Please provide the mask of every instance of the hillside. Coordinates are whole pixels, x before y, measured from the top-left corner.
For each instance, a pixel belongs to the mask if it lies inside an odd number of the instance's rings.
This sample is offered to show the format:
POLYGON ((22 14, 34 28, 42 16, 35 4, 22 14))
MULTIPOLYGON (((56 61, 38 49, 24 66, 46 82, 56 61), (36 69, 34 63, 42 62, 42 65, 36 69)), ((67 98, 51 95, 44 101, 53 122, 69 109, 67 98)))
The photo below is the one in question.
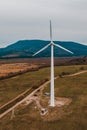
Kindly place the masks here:
MULTIPOLYGON (((0 48, 0 58, 23 58, 32 57, 32 53, 33 54, 40 49, 49 43, 49 41, 39 40, 23 40, 19 41, 6 47, 7 48, 0 48)), ((73 53, 74 51, 74 55, 72 56, 87 56, 87 46, 77 43, 73 42, 66 41, 68 42, 60 41, 54 41, 55 43, 60 45, 72 51, 73 53)), ((55 57, 71 57, 72 55, 60 49, 55 47, 55 57)), ((50 47, 44 51, 36 56, 37 57, 49 57, 50 55, 50 47)))

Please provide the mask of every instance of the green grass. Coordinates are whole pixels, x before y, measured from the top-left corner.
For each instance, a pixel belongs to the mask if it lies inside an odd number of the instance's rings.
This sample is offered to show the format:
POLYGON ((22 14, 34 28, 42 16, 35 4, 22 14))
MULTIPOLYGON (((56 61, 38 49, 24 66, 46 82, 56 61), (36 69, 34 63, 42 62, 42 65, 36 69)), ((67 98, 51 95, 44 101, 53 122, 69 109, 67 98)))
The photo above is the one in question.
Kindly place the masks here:
MULTIPOLYGON (((64 114, 61 118, 57 117, 56 120, 48 121, 44 121, 41 117, 38 111, 34 109, 33 104, 29 105, 29 106, 17 109, 15 112, 16 117, 12 120, 10 120, 11 113, 4 117, 0 123, 1 130, 40 130, 87 130, 87 73, 86 73, 76 76, 72 77, 60 78, 56 80, 55 81, 55 95, 58 97, 67 97, 72 98, 72 102, 69 106, 61 108, 63 109, 64 114)), ((46 69, 42 69, 37 72, 28 73, 21 76, 21 77, 24 78, 23 80, 30 84, 29 79, 31 79, 31 83, 38 81, 40 78, 40 80, 46 77, 49 77, 49 68, 44 68, 46 69), (39 74, 36 76, 34 75, 39 74), (33 82, 32 80, 33 78, 33 82)), ((80 66, 67 66, 65 67, 55 67, 55 75, 57 75, 63 71, 70 72, 74 72, 79 71, 79 67, 82 67, 80 66)), ((48 91, 49 93, 49 85, 43 90, 47 92, 48 91)), ((19 79, 21 78, 19 77, 18 77, 19 79)), ((57 112, 56 115, 58 114, 57 112)), ((21 81, 22 83, 22 80, 21 81)))

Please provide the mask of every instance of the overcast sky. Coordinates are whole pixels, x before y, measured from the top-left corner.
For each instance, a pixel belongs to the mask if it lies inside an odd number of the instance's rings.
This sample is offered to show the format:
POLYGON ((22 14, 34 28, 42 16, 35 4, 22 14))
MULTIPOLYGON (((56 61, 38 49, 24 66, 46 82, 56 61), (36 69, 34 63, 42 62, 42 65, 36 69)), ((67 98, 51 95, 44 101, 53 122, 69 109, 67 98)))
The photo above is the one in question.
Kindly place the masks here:
POLYGON ((53 32, 53 40, 70 41, 74 41, 87 44, 87 0, 0 0, 0 47, 3 47, 15 42, 19 40, 28 39, 38 39, 49 40, 49 22, 50 18, 52 20, 53 32))

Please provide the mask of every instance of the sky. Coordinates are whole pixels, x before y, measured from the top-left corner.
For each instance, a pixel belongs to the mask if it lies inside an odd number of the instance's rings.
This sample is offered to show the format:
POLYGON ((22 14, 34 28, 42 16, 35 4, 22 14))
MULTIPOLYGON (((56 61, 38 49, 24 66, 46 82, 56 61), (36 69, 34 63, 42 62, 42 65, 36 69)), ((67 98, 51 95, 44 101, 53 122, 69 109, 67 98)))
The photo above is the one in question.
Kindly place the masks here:
POLYGON ((87 45, 87 0, 0 0, 0 47, 4 47, 11 44, 17 42, 18 40, 33 39, 37 39, 48 40, 50 39, 49 32, 49 28, 50 26, 49 23, 50 18, 52 22, 53 34, 53 40, 64 41, 73 41, 85 44, 87 45))

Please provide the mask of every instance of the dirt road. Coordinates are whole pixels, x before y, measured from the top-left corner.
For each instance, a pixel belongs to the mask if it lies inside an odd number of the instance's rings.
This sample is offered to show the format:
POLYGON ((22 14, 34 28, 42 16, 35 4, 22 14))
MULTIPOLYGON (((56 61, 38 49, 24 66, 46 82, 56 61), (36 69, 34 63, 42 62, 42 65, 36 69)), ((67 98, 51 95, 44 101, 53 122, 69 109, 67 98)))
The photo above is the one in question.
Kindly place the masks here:
POLYGON ((87 71, 87 70, 83 70, 85 71, 82 71, 72 74, 64 76, 62 77, 70 77, 82 74, 82 73, 86 73, 87 71))

